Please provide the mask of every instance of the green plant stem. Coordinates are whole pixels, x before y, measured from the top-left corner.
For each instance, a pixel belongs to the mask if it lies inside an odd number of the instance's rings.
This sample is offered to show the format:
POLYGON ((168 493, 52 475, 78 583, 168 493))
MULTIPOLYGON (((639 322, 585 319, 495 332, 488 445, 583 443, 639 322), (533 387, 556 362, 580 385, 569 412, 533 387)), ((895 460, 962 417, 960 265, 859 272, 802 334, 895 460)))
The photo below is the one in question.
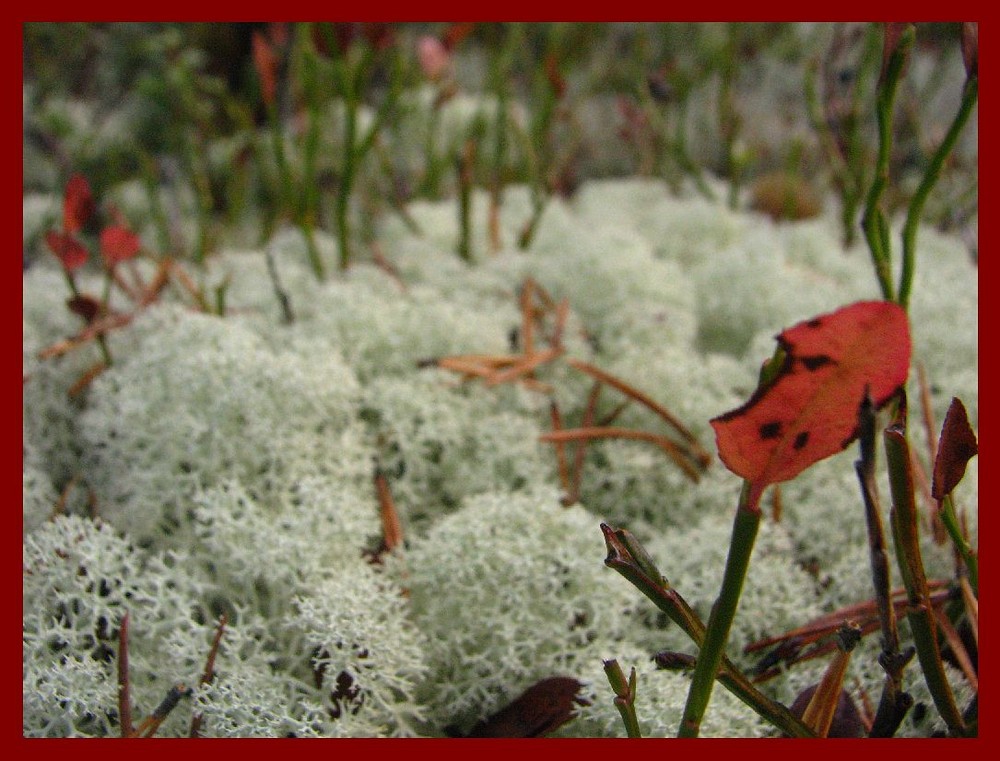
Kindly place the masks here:
POLYGON ((892 117, 896 93, 908 52, 914 43, 915 35, 914 29, 911 24, 903 33, 890 57, 885 73, 879 83, 876 101, 879 143, 873 181, 868 193, 862 225, 880 287, 886 300, 896 300, 891 271, 891 247, 888 223, 879 203, 887 187, 892 140, 892 117))
POLYGON ((919 545, 919 520, 916 508, 911 458, 905 431, 905 405, 893 425, 885 430, 884 438, 892 496, 891 521, 898 564, 911 607, 908 618, 918 659, 934 703, 953 736, 965 736, 967 732, 964 720, 956 705, 952 691, 944 670, 938 643, 937 628, 931 603, 919 545))
POLYGON ((610 684, 616 696, 613 702, 622 717, 629 738, 642 738, 634 705, 637 680, 635 668, 631 670, 627 680, 617 660, 613 659, 604 662, 604 669, 610 684))
POLYGON ((760 511, 749 504, 750 484, 745 482, 741 492, 734 522, 732 539, 719 595, 712 609, 706 628, 705 638, 700 648, 682 720, 677 737, 698 737, 702 719, 709 702, 741 594, 761 517, 760 511))
POLYGON ((136 154, 150 210, 157 233, 160 251, 166 253, 170 251, 171 245, 170 227, 168 221, 159 192, 159 185, 156 160, 144 149, 138 146, 136 154))
MULTIPOLYGON (((609 553, 604 563, 620 574, 644 594, 700 648, 705 642, 706 627, 697 614, 660 573, 652 559, 628 531, 621 529, 615 530, 604 524, 601 525, 609 553)), ((718 674, 719 682, 730 692, 765 719, 788 735, 794 737, 812 737, 816 734, 784 706, 773 701, 758 690, 742 672, 723 654, 718 674)))
POLYGON ((978 596, 978 559, 976 551, 970 546, 960 527, 951 494, 945 496, 940 505, 939 515, 946 530, 967 569, 969 581, 974 593, 978 596))
MULTIPOLYGON (((107 344, 106 337, 103 333, 99 333, 96 337, 105 364, 109 367, 112 365, 112 359, 109 348, 107 344)), ((64 268, 63 272, 70 290, 74 298, 78 299, 81 295, 72 274, 64 268)), ((105 299, 105 304, 107 304, 107 299, 105 299)))
POLYGON ((464 145, 457 159, 457 170, 459 182, 459 239, 457 245, 457 252, 460 257, 467 262, 472 262, 471 239, 471 215, 472 201, 473 169, 476 151, 476 142, 470 137, 464 145))
POLYGON ((902 239, 903 252, 898 301, 902 307, 907 308, 913 280, 917 231, 921 215, 928 196, 939 177, 945 161, 955 147, 958 137, 969 118, 978 100, 978 75, 972 75, 965 83, 960 107, 943 140, 935 152, 916 192, 911 200, 903 230, 902 239))
POLYGON ((344 95, 345 121, 343 163, 341 167, 339 191, 336 198, 335 213, 336 214, 340 269, 345 270, 349 267, 352 256, 349 225, 349 200, 353 187, 356 164, 355 146, 357 121, 357 101, 350 83, 350 76, 344 76, 346 86, 344 95))
POLYGON ((890 568, 875 472, 875 436, 876 413, 871 397, 866 395, 859 414, 859 426, 860 458, 855 465, 861 488, 865 510, 873 584, 882 637, 882 652, 878 660, 887 674, 882 693, 869 735, 873 737, 892 737, 914 700, 903 689, 903 671, 913 654, 912 647, 906 655, 900 653, 898 630, 894 607, 892 603, 890 568))

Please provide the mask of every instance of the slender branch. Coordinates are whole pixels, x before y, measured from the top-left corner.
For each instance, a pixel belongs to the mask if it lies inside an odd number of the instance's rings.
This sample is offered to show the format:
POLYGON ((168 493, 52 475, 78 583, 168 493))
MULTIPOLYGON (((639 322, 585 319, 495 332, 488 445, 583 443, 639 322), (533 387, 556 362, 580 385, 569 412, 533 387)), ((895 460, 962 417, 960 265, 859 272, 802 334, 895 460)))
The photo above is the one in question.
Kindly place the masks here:
POLYGON ((749 497, 751 490, 749 482, 745 482, 741 492, 734 522, 731 543, 719 595, 714 604, 707 624, 705 640, 701 645, 684 712, 677 737, 698 737, 703 716, 707 708, 738 605, 761 518, 761 512, 750 505, 749 497))
POLYGON ((955 702, 954 696, 944 670, 937 638, 937 631, 919 545, 919 523, 915 505, 912 468, 905 431, 905 396, 894 424, 885 430, 884 437, 893 502, 890 514, 899 568, 913 608, 908 616, 917 656, 936 707, 953 735, 964 736, 968 730, 955 702))

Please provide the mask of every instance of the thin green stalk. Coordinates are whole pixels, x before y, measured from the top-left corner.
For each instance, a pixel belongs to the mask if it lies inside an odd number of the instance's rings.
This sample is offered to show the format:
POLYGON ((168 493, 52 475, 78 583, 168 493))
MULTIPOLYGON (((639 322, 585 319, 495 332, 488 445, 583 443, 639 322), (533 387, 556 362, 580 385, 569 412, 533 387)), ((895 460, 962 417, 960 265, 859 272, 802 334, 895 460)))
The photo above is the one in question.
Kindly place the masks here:
POLYGON ((719 595, 712 609, 706 628, 705 638, 700 648, 682 720, 677 737, 698 737, 702 719, 707 708, 723 656, 744 583, 762 514, 749 504, 750 484, 745 482, 741 492, 734 522, 732 539, 719 595))
POLYGON ((642 737, 634 704, 636 692, 637 678, 635 668, 632 666, 628 680, 615 658, 604 662, 604 669, 610 684, 616 696, 613 702, 622 717, 629 738, 638 738, 642 737))
POLYGON ((892 119, 896 92, 909 51, 915 40, 914 27, 910 24, 900 37, 891 55, 883 77, 879 82, 876 107, 879 141, 878 152, 873 181, 868 193, 862 225, 872 257, 875 270, 885 300, 896 300, 891 271, 891 247, 888 223, 879 204, 888 184, 889 165, 892 142, 892 119))
POLYGON ((457 245, 457 252, 461 258, 467 262, 472 262, 471 243, 471 212, 472 204, 473 172, 476 150, 476 142, 470 137, 466 142, 456 160, 459 185, 459 239, 457 245))
POLYGON ((959 135, 967 122, 978 100, 978 75, 974 74, 968 78, 964 86, 961 104, 958 112, 943 140, 934 154, 917 190, 910 203, 902 235, 903 255, 898 302, 902 307, 907 308, 913 279, 917 230, 924 205, 931 190, 939 178, 944 163, 953 150, 959 135))
POLYGON ((345 270, 349 267, 352 256, 349 225, 349 199, 353 186, 356 162, 355 146, 357 121, 357 104, 356 95, 350 82, 350 71, 343 78, 344 85, 343 100, 345 112, 344 153, 340 176, 340 187, 336 198, 335 213, 336 214, 340 269, 345 270))
MULTIPOLYGON (((604 563, 620 574, 644 594, 699 647, 703 646, 706 634, 706 626, 686 601, 660 573, 651 557, 627 530, 615 530, 603 523, 601 526, 609 554, 604 563)), ((816 734, 785 707, 760 692, 754 684, 723 654, 717 676, 721 685, 763 718, 790 737, 812 737, 816 734)))
POLYGON ((890 568, 875 472, 876 412, 871 397, 866 395, 859 414, 860 459, 854 463, 862 491, 869 542, 869 551, 876 605, 882 634, 882 652, 878 660, 887 674, 882 693, 869 735, 873 737, 892 737, 914 701, 903 689, 903 670, 914 654, 911 647, 906 654, 900 652, 898 630, 894 607, 892 603, 890 568))
POLYGON ((156 161, 147 151, 140 147, 138 147, 136 153, 151 214, 156 228, 160 251, 165 253, 170 251, 171 247, 170 228, 159 192, 156 161))
POLYGON ((976 552, 969 544, 959 524, 955 510, 952 496, 950 494, 945 496, 941 503, 939 515, 946 530, 967 569, 969 581, 974 592, 978 597, 978 557, 976 552))
MULTIPOLYGON (((109 367, 112 365, 112 359, 109 348, 107 344, 106 337, 103 333, 99 333, 96 337, 105 364, 109 367)), ((67 283, 74 298, 80 298, 80 293, 73 276, 69 271, 63 268, 63 270, 67 283)), ((105 299, 105 304, 107 304, 107 299, 105 299)))
POLYGON ((905 429, 905 404, 897 416, 896 422, 884 431, 884 438, 892 499, 890 518, 897 555, 897 561, 911 607, 908 618, 918 659, 934 703, 953 736, 966 736, 967 730, 945 673, 938 642, 938 634, 919 545, 919 520, 915 500, 912 465, 905 429))

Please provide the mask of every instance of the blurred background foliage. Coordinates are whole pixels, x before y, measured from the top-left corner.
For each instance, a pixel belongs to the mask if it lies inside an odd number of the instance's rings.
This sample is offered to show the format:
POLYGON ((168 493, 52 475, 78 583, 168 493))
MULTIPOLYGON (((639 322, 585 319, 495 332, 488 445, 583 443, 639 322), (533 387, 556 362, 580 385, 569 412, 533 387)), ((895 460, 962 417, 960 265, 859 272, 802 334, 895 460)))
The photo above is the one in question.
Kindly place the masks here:
MULTIPOLYGON (((363 238, 386 205, 462 192, 460 163, 466 143, 471 183, 496 189, 509 182, 533 183, 543 194, 568 196, 587 178, 636 175, 661 176, 674 193, 687 188, 712 196, 705 175, 729 182, 728 204, 754 206, 777 218, 814 215, 831 195, 849 206, 849 182, 859 184, 876 146, 873 102, 883 43, 880 25, 835 23, 422 23, 329 25, 342 47, 318 56, 323 26, 246 23, 141 23, 28 23, 23 26, 24 193, 59 193, 72 172, 85 174, 98 197, 129 180, 197 199, 203 249, 234 235, 238 218, 280 216, 280 192, 260 137, 269 119, 253 57, 253 35, 281 40, 277 116, 291 139, 292 184, 315 186, 315 209, 301 208, 321 230, 336 227, 333 198, 347 186, 360 215, 363 238), (298 171, 309 137, 308 118, 316 115, 324 136, 337 121, 327 108, 343 99, 334 77, 339 59, 350 62, 365 45, 377 48, 357 80, 362 108, 389 107, 373 151, 358 164, 356 182, 338 185, 346 164, 328 157, 338 153, 336 139, 320 139, 319 158, 298 171), (462 95, 499 103, 494 124, 481 108, 469 121, 462 138, 434 145, 415 134, 450 100, 462 95), (445 41, 451 65, 448 81, 434 81, 422 67, 417 48, 425 36, 445 41), (402 94, 422 88, 436 95, 419 121, 402 94)), ((957 23, 925 23, 917 27, 917 47, 897 103, 889 211, 903 208, 957 107, 964 75, 957 23)), ((978 134, 973 118, 924 214, 941 229, 960 229, 977 252, 978 134)), ((845 214, 845 242, 851 242, 852 209, 845 214)))

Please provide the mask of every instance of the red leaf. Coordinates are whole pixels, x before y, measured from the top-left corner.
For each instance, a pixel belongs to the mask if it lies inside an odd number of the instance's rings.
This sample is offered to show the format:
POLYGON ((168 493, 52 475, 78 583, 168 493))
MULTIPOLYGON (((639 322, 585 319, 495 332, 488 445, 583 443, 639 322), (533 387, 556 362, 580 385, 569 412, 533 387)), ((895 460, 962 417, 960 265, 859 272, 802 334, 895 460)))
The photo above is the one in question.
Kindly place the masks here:
POLYGON ((114 267, 117 263, 134 257, 138 252, 141 246, 138 236, 123 226, 110 226, 103 229, 100 236, 100 248, 102 256, 108 268, 114 267))
POLYGON ((79 231, 93 214, 95 207, 94 200, 87 180, 82 175, 76 174, 70 178, 65 189, 63 210, 64 214, 63 222, 64 232, 71 233, 79 231))
POLYGON ((50 231, 46 233, 46 242, 50 248, 60 260, 63 266, 68 272, 72 272, 83 266, 89 258, 89 252, 71 235, 50 231))
POLYGON ((959 399, 953 398, 944 421, 934 468, 932 483, 932 494, 935 499, 940 501, 951 492, 963 477, 969 460, 978 454, 978 443, 974 432, 970 426, 965 408, 959 399))
POLYGON ((877 407, 885 404, 905 382, 909 371, 911 345, 907 314, 898 304, 884 301, 859 302, 793 326, 776 337, 786 354, 785 362, 771 383, 758 389, 746 404, 712 420, 721 459, 730 470, 751 483, 749 504, 754 510, 766 486, 790 479, 815 462, 844 449, 857 437, 857 413, 867 387, 877 407))
POLYGON ((67 299, 67 306, 71 312, 78 315, 83 318, 88 325, 92 323, 96 317, 100 314, 102 307, 102 303, 92 296, 84 294, 67 299))
POLYGON ((276 101, 277 79, 278 57, 272 48, 267 39, 261 32, 255 31, 252 36, 252 56, 260 84, 262 96, 265 104, 269 107, 276 101))

